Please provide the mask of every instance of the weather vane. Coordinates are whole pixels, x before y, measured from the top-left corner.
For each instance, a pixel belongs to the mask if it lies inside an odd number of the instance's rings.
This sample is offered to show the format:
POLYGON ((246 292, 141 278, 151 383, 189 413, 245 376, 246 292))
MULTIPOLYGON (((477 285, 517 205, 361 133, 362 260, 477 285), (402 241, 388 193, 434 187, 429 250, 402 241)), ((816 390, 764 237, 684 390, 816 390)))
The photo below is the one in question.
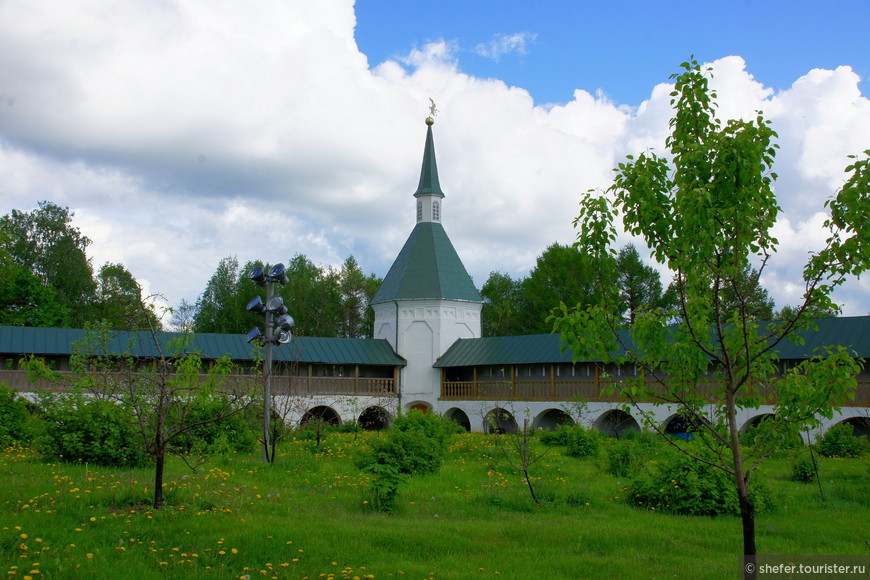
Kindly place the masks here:
POLYGON ((438 110, 434 101, 432 98, 429 98, 430 104, 429 108, 430 110, 430 116, 435 118, 436 114, 437 116, 438 110))

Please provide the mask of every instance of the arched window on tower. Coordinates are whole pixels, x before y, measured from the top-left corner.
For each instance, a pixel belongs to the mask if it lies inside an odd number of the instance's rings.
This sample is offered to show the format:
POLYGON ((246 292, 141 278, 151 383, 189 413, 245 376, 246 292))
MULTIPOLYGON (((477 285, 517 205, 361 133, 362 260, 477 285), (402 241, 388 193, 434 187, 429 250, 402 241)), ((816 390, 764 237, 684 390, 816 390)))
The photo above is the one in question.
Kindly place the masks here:
POLYGON ((432 215, 433 219, 433 221, 440 221, 440 201, 436 200, 434 200, 432 209, 433 213, 432 215))
POLYGON ((421 222, 422 220, 423 211, 422 200, 418 200, 417 203, 417 222, 421 222))

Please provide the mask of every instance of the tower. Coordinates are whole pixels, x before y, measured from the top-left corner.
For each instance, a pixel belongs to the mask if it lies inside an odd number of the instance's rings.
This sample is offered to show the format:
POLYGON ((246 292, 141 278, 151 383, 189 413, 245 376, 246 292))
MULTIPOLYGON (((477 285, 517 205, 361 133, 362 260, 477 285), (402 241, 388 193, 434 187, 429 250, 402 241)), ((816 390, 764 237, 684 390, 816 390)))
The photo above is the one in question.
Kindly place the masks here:
POLYGON ((479 338, 481 334, 480 315, 483 301, 442 226, 442 201, 445 197, 439 183, 432 128, 434 120, 431 116, 426 119, 427 130, 419 184, 414 196, 416 200, 416 225, 372 300, 375 316, 374 337, 388 340, 398 354, 408 361, 400 375, 401 405, 405 408, 422 405, 436 408, 440 392, 441 374, 432 364, 459 338, 479 338))

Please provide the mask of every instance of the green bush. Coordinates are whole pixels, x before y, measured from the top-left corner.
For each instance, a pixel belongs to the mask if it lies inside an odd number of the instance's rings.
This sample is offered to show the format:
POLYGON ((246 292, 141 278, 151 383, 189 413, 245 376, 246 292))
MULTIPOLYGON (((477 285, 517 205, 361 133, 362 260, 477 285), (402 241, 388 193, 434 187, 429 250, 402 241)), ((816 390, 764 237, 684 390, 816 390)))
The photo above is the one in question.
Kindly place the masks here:
MULTIPOLYGON (((627 497, 628 502, 640 507, 686 515, 714 516, 719 515, 739 515, 739 504, 733 476, 720 469, 687 456, 680 454, 660 464, 648 464, 647 468, 629 483, 627 497)), ((756 481, 751 481, 750 494, 757 513, 763 512, 773 507, 769 493, 760 482, 756 481)))
POLYGON ((256 430, 259 425, 255 424, 257 412, 250 408, 241 410, 233 415, 218 419, 225 411, 227 402, 218 397, 201 400, 188 409, 184 422, 188 424, 203 422, 192 430, 172 440, 170 445, 175 449, 188 453, 224 455, 234 452, 246 452, 251 451, 257 441, 256 430))
POLYGON ((408 474, 432 473, 439 470, 447 450, 450 436, 456 433, 457 426, 451 421, 447 421, 437 414, 426 414, 412 409, 409 413, 398 416, 382 438, 374 441, 370 450, 363 455, 357 463, 362 469, 372 464, 390 465, 395 467, 399 473, 408 474))
POLYGON ((140 437, 132 422, 133 418, 126 410, 110 401, 69 396, 57 399, 45 409, 46 429, 44 436, 38 439, 37 446, 41 452, 67 462, 80 462, 113 467, 137 467, 147 464, 147 457, 141 444, 140 437))
POLYGON ((608 446, 606 450, 606 460, 605 471, 613 476, 623 478, 633 476, 641 466, 641 454, 637 444, 631 441, 619 441, 608 446))
POLYGON ((810 456, 806 455, 802 455, 793 463, 792 467, 791 480, 806 483, 812 483, 816 477, 816 464, 810 456))
POLYGON ((542 443, 550 447, 561 446, 567 446, 570 438, 570 435, 575 426, 563 424, 558 426, 555 430, 543 430, 538 433, 539 438, 542 443))
POLYGON ((593 457, 597 455, 600 447, 600 436, 598 431, 594 429, 588 429, 580 425, 575 425, 571 429, 568 435, 566 449, 566 455, 579 458, 589 457, 593 457))
POLYGON ((28 403, 13 390, 9 389, 6 384, 1 384, 0 389, 0 446, 4 447, 12 443, 24 441, 30 438, 29 426, 31 422, 31 415, 28 409, 28 403))
POLYGON ((841 423, 828 429, 817 445, 819 454, 828 457, 861 457, 865 455, 870 447, 866 438, 861 436, 854 436, 854 426, 848 423, 841 423))

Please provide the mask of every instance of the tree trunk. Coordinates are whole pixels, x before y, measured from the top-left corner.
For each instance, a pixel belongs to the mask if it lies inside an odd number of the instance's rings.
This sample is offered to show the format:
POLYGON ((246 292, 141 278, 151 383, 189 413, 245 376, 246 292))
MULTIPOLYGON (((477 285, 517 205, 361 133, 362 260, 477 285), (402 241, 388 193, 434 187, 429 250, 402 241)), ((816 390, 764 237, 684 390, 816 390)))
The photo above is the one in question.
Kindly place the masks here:
POLYGON ((154 455, 155 465, 155 478, 154 485, 155 485, 153 506, 156 511, 162 508, 164 503, 163 490, 164 467, 165 463, 165 451, 161 450, 154 455))
POLYGON ((744 551, 744 576, 745 580, 754 580, 756 577, 756 571, 755 514, 754 504, 748 494, 747 483, 742 474, 738 476, 743 481, 743 485, 738 486, 738 496, 742 523, 744 551))

